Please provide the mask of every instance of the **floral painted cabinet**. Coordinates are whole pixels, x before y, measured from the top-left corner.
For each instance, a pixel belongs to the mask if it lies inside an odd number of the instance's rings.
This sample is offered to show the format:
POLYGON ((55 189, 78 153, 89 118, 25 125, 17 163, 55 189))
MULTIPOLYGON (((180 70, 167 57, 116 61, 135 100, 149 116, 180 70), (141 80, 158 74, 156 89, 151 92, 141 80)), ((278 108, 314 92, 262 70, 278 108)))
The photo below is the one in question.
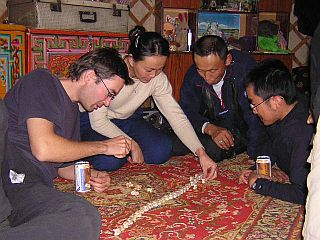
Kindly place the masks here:
POLYGON ((25 45, 25 38, 26 28, 20 25, 0 24, 0 99, 3 99, 6 93, 25 72, 26 68, 25 63, 25 56, 26 52, 25 45))

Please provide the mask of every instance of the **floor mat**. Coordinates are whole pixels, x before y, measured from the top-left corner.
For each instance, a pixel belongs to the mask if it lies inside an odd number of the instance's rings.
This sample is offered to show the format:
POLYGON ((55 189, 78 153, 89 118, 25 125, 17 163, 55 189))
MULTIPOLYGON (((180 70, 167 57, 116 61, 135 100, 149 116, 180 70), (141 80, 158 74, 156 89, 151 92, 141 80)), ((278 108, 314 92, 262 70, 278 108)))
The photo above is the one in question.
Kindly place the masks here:
MULTIPOLYGON (((233 158, 218 163, 218 178, 205 183, 199 182, 196 189, 191 188, 179 197, 169 200, 162 205, 146 212, 129 227, 118 236, 114 236, 114 229, 118 228, 127 218, 140 208, 157 199, 161 198, 167 194, 185 186, 195 174, 201 174, 200 162, 191 155, 180 157, 174 157, 165 164, 161 165, 137 165, 127 164, 121 169, 111 174, 112 184, 106 193, 101 194, 90 192, 82 196, 99 208, 102 218, 102 227, 100 239, 127 239, 146 240, 161 239, 165 240, 172 239, 223 239, 227 240, 238 239, 301 239, 301 230, 303 225, 304 207, 300 205, 285 202, 256 194, 245 185, 238 183, 238 178, 242 169, 246 169, 253 164, 246 154, 241 154, 233 158), (140 194, 132 195, 133 190, 140 194)), ((54 184, 61 191, 74 192, 73 182, 57 179, 54 184)))

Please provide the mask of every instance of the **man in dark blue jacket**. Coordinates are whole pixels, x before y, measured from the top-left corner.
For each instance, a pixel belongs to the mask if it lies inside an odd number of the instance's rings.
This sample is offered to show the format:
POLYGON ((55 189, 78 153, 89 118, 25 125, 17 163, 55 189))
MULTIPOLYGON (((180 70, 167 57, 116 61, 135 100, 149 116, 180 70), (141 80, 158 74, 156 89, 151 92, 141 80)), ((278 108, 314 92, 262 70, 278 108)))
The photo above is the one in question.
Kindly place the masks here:
MULTIPOLYGON (((212 35, 208 35, 200 38, 195 44, 193 53, 194 63, 187 72, 181 89, 180 100, 180 105, 189 119, 197 133, 209 156, 216 161, 220 161, 247 150, 249 155, 253 158, 260 154, 255 149, 265 137, 265 129, 257 117, 253 115, 250 109, 248 100, 245 93, 244 80, 246 75, 252 67, 256 64, 254 60, 249 54, 235 50, 228 51, 227 45, 221 37, 212 35)), ((186 153, 181 144, 174 140, 174 145, 173 154, 180 155, 186 153)))

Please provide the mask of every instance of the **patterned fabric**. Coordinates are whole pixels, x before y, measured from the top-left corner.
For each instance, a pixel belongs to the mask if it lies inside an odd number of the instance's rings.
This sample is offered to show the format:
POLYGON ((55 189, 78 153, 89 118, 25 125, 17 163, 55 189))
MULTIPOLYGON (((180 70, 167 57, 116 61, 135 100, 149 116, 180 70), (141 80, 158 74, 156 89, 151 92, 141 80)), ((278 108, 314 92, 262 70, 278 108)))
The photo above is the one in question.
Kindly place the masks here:
MULTIPOLYGON (((117 237, 113 237, 113 231, 133 213, 148 203, 182 187, 189 182, 189 177, 202 172, 199 163, 193 156, 175 157, 163 165, 134 165, 130 164, 111 174, 112 182, 108 192, 101 194, 90 192, 83 195, 88 201, 97 206, 101 213, 103 221, 100 239, 139 239, 150 240, 161 239, 165 240, 170 239, 227 239, 301 239, 301 231, 303 222, 304 210, 303 206, 285 202, 256 194, 245 185, 238 183, 238 178, 242 169, 246 169, 253 164, 245 153, 219 163, 218 178, 204 184, 199 183, 197 189, 190 190, 178 198, 170 201, 161 206, 143 214, 141 218, 117 237), (141 185, 140 195, 135 196, 130 194, 136 185, 141 185), (135 186, 129 187, 125 184, 130 181, 135 186), (151 187, 155 191, 150 193, 146 190, 151 187)), ((74 190, 73 182, 57 179, 55 184, 58 189, 70 192, 74 190)))

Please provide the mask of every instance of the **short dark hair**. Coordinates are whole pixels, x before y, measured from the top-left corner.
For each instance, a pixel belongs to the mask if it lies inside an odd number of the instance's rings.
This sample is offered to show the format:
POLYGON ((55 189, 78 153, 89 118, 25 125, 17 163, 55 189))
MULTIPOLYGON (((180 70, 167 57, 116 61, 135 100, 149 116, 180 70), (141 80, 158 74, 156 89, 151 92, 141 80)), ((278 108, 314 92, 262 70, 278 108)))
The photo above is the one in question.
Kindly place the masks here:
POLYGON ((248 73, 247 78, 245 82, 245 86, 248 87, 249 85, 253 86, 254 93, 258 96, 265 100, 273 96, 282 96, 287 104, 293 104, 297 99, 296 92, 296 88, 291 76, 290 72, 283 62, 278 59, 267 59, 262 61, 256 66, 248 73))
POLYGON ((103 79, 107 79, 116 76, 118 76, 125 80, 125 85, 133 84, 133 80, 129 76, 128 70, 127 66, 120 55, 116 49, 110 48, 99 48, 101 49, 96 49, 87 53, 80 57, 77 61, 70 65, 69 69, 68 76, 72 80, 77 81, 84 72, 88 70, 93 70, 97 76, 97 82, 99 82, 103 79))
POLYGON ((196 54, 202 57, 211 55, 212 54, 218 55, 222 60, 226 60, 228 54, 228 50, 227 45, 224 40, 220 37, 215 35, 207 35, 198 39, 195 44, 193 50, 193 56, 196 54))
POLYGON ((169 56, 170 53, 169 48, 169 44, 167 40, 161 36, 161 34, 154 32, 146 32, 145 28, 141 26, 137 26, 130 30, 129 35, 130 42, 129 53, 134 57, 132 58, 136 61, 140 61, 144 60, 144 57, 149 56, 157 56, 155 55, 169 56))

